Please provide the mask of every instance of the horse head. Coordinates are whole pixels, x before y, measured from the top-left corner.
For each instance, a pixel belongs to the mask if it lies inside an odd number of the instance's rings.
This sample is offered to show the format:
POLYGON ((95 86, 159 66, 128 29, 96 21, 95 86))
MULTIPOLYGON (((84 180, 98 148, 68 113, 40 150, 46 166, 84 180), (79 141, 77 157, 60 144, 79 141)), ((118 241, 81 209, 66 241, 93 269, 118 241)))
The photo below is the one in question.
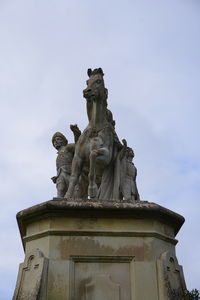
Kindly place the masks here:
POLYGON ((105 88, 103 76, 104 76, 103 70, 101 68, 97 68, 92 71, 92 69, 88 69, 87 73, 89 77, 89 78, 86 82, 87 86, 83 91, 83 95, 86 100, 89 101, 103 100, 104 101, 106 106, 107 106, 107 98, 108 92, 106 88, 105 88))

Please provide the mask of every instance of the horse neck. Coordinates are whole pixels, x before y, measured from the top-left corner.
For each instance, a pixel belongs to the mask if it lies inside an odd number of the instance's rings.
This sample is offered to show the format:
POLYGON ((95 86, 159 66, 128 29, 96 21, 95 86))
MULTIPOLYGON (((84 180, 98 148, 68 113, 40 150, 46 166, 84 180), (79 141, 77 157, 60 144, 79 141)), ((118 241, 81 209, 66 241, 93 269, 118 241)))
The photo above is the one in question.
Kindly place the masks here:
POLYGON ((91 120, 92 116, 93 102, 88 100, 87 101, 87 112, 89 123, 91 120))
POLYGON ((104 101, 104 99, 97 99, 97 100, 92 102, 92 110, 90 112, 90 121, 89 123, 91 127, 99 129, 106 123, 107 123, 106 116, 106 107, 104 101))

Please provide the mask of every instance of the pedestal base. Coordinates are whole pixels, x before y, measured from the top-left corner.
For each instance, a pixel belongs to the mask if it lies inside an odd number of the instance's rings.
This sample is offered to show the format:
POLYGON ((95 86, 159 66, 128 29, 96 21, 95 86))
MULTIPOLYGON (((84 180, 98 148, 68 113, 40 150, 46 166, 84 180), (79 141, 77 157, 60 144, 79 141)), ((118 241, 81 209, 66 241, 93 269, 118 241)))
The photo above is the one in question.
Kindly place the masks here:
POLYGON ((183 217, 157 204, 141 201, 135 204, 127 203, 101 202, 69 202, 62 199, 55 199, 24 210, 18 213, 17 218, 25 251, 25 261, 20 266, 16 287, 13 300, 34 300, 38 299, 53 300, 179 300, 186 299, 185 293, 186 289, 182 269, 178 264, 175 253, 176 235, 184 221, 183 217))

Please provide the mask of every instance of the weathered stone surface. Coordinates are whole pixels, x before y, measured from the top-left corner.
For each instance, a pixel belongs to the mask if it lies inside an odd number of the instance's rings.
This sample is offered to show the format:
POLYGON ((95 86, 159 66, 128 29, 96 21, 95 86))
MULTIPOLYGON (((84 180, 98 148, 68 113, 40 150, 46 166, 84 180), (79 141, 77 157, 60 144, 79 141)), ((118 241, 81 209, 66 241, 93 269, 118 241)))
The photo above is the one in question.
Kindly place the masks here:
POLYGON ((184 295, 185 288, 183 275, 181 267, 175 264, 175 274, 171 264, 171 257, 177 262, 175 254, 176 235, 184 221, 183 217, 159 205, 145 201, 134 203, 120 203, 109 201, 98 202, 68 201, 57 198, 18 212, 17 217, 23 243, 26 253, 34 252, 38 247, 48 262, 47 285, 47 296, 41 299, 56 300, 70 300, 101 299, 111 299, 136 300, 140 299, 157 300, 171 300, 170 295, 181 295, 181 300, 186 299, 184 295), (104 297, 104 293, 109 288, 113 292, 104 297), (99 290, 100 282, 104 289, 99 290))
MULTIPOLYGON (((123 220, 128 218, 129 218, 136 223, 140 221, 144 220, 143 226, 145 226, 145 222, 148 220, 153 220, 155 224, 161 220, 162 220, 162 227, 167 224, 166 230, 173 232, 169 235, 175 234, 175 236, 184 222, 184 218, 178 214, 157 204, 145 201, 141 201, 136 203, 124 203, 108 201, 103 201, 99 202, 95 201, 79 201, 81 202, 73 201, 67 201, 58 198, 54 198, 54 200, 47 201, 29 208, 22 211, 17 214, 17 218, 20 230, 22 237, 26 234, 26 227, 34 218, 34 221, 38 220, 44 220, 51 215, 55 215, 61 217, 69 216, 81 218, 81 223, 88 218, 96 218, 103 219, 102 217, 108 218, 112 221, 112 218, 119 218, 123 220)), ((127 222, 123 221, 124 225, 127 222)))
POLYGON ((126 257, 118 256, 72 256, 71 272, 71 280, 70 285, 71 295, 70 295, 72 299, 110 299, 130 299, 131 295, 130 276, 130 264, 134 257, 124 256, 126 257))
POLYGON ((176 257, 173 252, 167 251, 162 253, 160 260, 157 261, 157 265, 159 277, 160 281, 164 283, 160 286, 160 297, 161 299, 172 300, 176 299, 177 300, 181 300, 187 298, 187 291, 185 282, 183 274, 182 266, 179 265, 176 257))
POLYGON ((48 261, 38 249, 28 252, 25 257, 25 262, 20 265, 16 288, 14 293, 13 300, 39 300, 46 299, 47 293, 47 275, 48 261))
POLYGON ((113 282, 108 274, 96 274, 94 275, 93 275, 90 282, 85 284, 85 294, 84 292, 82 293, 83 297, 81 298, 85 298, 87 300, 103 300, 101 299, 108 300, 119 300, 121 299, 120 294, 120 284, 116 283, 113 282))

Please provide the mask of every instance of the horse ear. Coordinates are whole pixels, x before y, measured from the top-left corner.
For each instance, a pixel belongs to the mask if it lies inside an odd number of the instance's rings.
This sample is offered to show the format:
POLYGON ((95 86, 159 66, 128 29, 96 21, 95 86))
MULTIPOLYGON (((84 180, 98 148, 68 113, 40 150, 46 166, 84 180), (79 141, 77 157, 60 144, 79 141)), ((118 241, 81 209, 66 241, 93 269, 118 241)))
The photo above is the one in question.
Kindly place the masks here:
POLYGON ((102 68, 99 68, 98 70, 100 74, 102 74, 103 77, 104 75, 102 68))
POLYGON ((90 78, 91 72, 92 74, 92 69, 90 68, 87 70, 87 74, 90 78))

